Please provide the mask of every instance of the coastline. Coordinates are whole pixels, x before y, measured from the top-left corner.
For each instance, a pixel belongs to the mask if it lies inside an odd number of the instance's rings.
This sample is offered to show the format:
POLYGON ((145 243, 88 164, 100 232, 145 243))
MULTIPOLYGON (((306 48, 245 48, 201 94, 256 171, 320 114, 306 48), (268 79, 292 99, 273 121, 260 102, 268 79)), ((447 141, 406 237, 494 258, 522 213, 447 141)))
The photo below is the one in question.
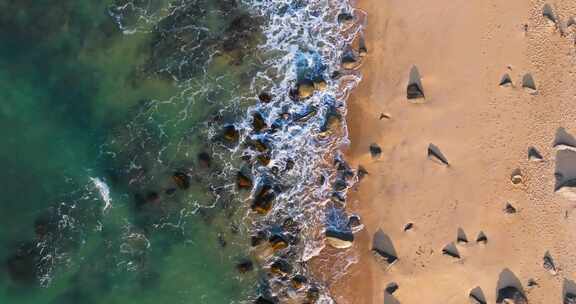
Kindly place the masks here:
MULTIPOLYGON (((362 0, 354 6, 369 13, 366 31, 368 55, 360 68, 364 78, 349 98, 347 119, 351 144, 346 151, 346 159, 352 167, 364 166, 369 173, 348 195, 348 209, 360 215, 365 228, 356 235, 351 254, 357 258, 342 278, 327 281, 336 303, 416 303, 423 300, 430 303, 463 303, 471 291, 479 286, 487 302, 495 302, 498 289, 507 284, 517 284, 532 303, 543 303, 552 298, 560 300, 570 287, 576 267, 575 220, 571 215, 574 204, 554 192, 554 174, 563 169, 553 145, 560 127, 576 135, 576 110, 570 105, 574 100, 576 87, 570 76, 574 71, 574 27, 562 29, 563 35, 543 17, 544 1, 472 2, 441 1, 432 5, 425 1, 388 1, 362 0), (373 235, 380 230, 389 237, 399 258, 395 264, 386 268, 375 259, 371 251, 373 235), (426 97, 423 104, 412 104, 405 99, 409 71, 414 64, 419 68, 426 97), (447 167, 431 161, 425 156, 429 143, 438 146, 451 164, 447 167), (459 228, 467 235, 467 244, 454 244, 461 258, 452 258, 441 253, 444 246, 456 242, 459 228), (534 77, 537 87, 535 95, 522 88, 521 81, 528 72, 534 77), (546 253, 552 257, 558 271, 553 275, 541 263, 546 253), (543 156, 543 161, 529 161, 527 150, 534 146, 543 156), (368 148, 374 142, 382 148, 381 158, 373 160, 368 148), (511 76, 513 87, 503 87, 498 85, 506 72, 511 76), (510 177, 518 168, 522 173, 522 183, 513 184, 510 177), (399 289, 391 295, 384 291, 390 282, 398 283, 399 289), (486 245, 475 241, 481 231, 487 238, 486 245), (514 214, 504 211, 508 202, 517 210, 514 214), (413 223, 413 229, 403 231, 407 223, 413 223), (391 116, 380 120, 381 113, 391 116)), ((576 5, 561 1, 553 6, 559 24, 565 24, 570 16, 576 15, 576 5)), ((342 260, 333 249, 327 248, 317 259, 322 266, 342 260)))

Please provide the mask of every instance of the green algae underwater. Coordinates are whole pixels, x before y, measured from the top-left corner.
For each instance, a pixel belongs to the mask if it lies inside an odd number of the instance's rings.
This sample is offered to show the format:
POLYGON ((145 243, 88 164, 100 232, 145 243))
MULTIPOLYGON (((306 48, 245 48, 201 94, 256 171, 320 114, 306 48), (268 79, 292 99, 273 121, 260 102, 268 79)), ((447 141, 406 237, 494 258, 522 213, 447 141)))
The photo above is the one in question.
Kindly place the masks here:
POLYGON ((249 244, 240 230, 242 215, 221 190, 227 182, 222 173, 222 161, 234 162, 223 146, 210 141, 209 127, 231 121, 254 101, 240 98, 260 63, 250 55, 259 41, 258 21, 234 0, 178 1, 0 0, 0 132, 3 143, 0 150, 2 196, 0 200, 0 262, 0 303, 106 304, 153 303, 232 303, 255 293, 258 285, 256 273, 239 274, 234 265, 246 257, 249 244), (111 201, 111 208, 105 208, 105 200, 111 201))

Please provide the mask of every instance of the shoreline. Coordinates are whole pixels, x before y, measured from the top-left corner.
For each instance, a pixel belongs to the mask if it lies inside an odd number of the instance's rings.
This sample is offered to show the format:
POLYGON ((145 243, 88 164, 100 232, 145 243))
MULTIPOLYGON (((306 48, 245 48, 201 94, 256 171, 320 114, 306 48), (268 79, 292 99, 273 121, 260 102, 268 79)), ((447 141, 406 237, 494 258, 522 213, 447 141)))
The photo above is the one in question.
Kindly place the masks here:
MULTIPOLYGON (((364 166, 369 174, 349 192, 348 210, 360 215, 365 228, 355 235, 354 245, 349 255, 358 259, 341 278, 326 278, 336 303, 416 303, 423 300, 432 303, 461 303, 467 301, 470 292, 478 287, 488 302, 495 302, 499 289, 510 283, 522 290, 531 303, 543 303, 552 298, 560 300, 571 285, 576 268, 575 221, 571 215, 572 203, 554 191, 554 174, 565 169, 552 145, 560 127, 576 135, 576 112, 572 104, 576 95, 576 86, 571 76, 575 71, 574 27, 558 30, 543 17, 544 1, 474 2, 442 1, 433 5, 423 0, 413 2, 362 0, 354 6, 368 13, 368 25, 365 31, 368 53, 360 69, 363 78, 348 100, 347 124, 351 143, 344 154, 351 167, 364 166), (380 230, 389 237, 400 260, 386 268, 371 253, 373 235, 380 230), (412 104, 405 98, 409 71, 415 65, 420 70, 425 98, 424 103, 412 104), (432 161, 425 156, 429 144, 437 146, 451 164, 447 167, 432 161), (534 77, 537 86, 535 95, 522 88, 522 80, 527 73, 534 77), (546 253, 553 258, 557 271, 555 275, 541 265, 546 253), (535 147, 543 157, 543 161, 529 161, 528 154, 529 147, 535 147), (455 258, 442 254, 443 248, 452 243, 461 258, 455 258), (374 143, 382 148, 380 159, 370 157, 369 146, 374 143), (513 84, 510 88, 498 86, 504 74, 509 74, 513 84), (522 173, 522 182, 514 185, 510 179, 517 169, 522 173), (400 286, 391 296, 384 291, 392 281, 400 286), (466 235, 467 243, 456 243, 459 229, 466 235), (488 241, 476 242, 481 231, 488 241), (513 206, 516 212, 506 213, 506 204, 513 206), (408 222, 414 225, 408 232, 403 230, 408 222), (381 113, 391 117, 380 120, 381 113)), ((576 6, 565 0, 552 6, 560 24, 566 24, 569 16, 576 16, 576 6)), ((343 252, 327 248, 316 260, 321 266, 342 261, 343 252)))

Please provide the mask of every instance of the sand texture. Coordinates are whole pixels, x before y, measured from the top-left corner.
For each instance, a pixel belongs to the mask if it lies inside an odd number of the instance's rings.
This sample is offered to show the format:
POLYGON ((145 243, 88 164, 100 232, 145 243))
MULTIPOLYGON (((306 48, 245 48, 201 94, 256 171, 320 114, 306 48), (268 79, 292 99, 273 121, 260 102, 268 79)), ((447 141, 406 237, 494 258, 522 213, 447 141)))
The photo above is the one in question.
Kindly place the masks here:
MULTIPOLYGON (((576 214, 572 179, 576 178, 576 142, 571 136, 576 134, 576 27, 570 20, 576 13, 576 1, 480 0, 360 0, 356 6, 369 14, 366 35, 368 54, 360 68, 364 78, 349 101, 348 121, 351 143, 346 152, 351 167, 363 166, 369 173, 350 194, 348 208, 361 216, 365 228, 357 234, 350 255, 358 258, 343 277, 327 279, 337 303, 468 303, 471 290, 479 302, 496 303, 499 289, 513 285, 532 303, 562 303, 565 293, 571 291, 576 274, 576 214), (372 249, 375 235, 389 253, 399 258, 391 265, 374 255, 372 249), (371 156, 369 148, 372 143, 383 149, 378 159, 371 156), (391 295, 384 290, 393 281, 399 287, 391 295), (408 99, 407 87, 412 84, 412 99, 408 99), (415 66, 419 76, 410 72, 415 66)), ((339 261, 336 250, 327 248, 319 259, 339 261)))

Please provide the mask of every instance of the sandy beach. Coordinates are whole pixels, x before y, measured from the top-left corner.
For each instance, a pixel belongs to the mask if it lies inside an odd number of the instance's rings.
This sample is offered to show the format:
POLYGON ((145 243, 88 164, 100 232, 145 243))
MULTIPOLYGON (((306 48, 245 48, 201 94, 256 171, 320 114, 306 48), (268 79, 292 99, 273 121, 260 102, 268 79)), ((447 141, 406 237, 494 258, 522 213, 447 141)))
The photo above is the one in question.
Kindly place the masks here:
MULTIPOLYGON (((570 149, 560 151, 553 146, 559 141, 571 141, 570 135, 576 134, 575 27, 570 20, 576 13, 576 1, 545 1, 359 0, 355 6, 369 14, 366 35, 368 54, 361 67, 363 80, 349 101, 348 124, 351 143, 346 152, 351 167, 363 166, 369 173, 349 195, 348 208, 361 216, 365 228, 357 234, 352 251, 358 260, 344 276, 328 283, 337 303, 467 303, 471 291, 481 302, 496 303, 499 289, 512 285, 519 289, 531 303, 562 303, 566 293, 574 290, 572 280, 576 279, 576 217, 573 202, 555 191, 557 175, 561 182, 575 177, 570 149), (398 260, 390 266, 382 263, 371 250, 375 234, 389 239, 398 260), (421 88, 425 97, 414 100, 406 99, 410 71, 415 65, 421 76, 421 88), (445 156, 448 166, 427 155, 431 143, 445 156), (369 146, 376 143, 382 151, 379 157, 372 157, 369 146), (392 281, 399 286, 393 293, 384 291, 392 281), (529 77, 534 80, 536 90, 530 88, 529 77), (532 146, 532 160, 528 155, 532 146)), ((322 258, 330 259, 333 249, 326 249, 322 258)))

